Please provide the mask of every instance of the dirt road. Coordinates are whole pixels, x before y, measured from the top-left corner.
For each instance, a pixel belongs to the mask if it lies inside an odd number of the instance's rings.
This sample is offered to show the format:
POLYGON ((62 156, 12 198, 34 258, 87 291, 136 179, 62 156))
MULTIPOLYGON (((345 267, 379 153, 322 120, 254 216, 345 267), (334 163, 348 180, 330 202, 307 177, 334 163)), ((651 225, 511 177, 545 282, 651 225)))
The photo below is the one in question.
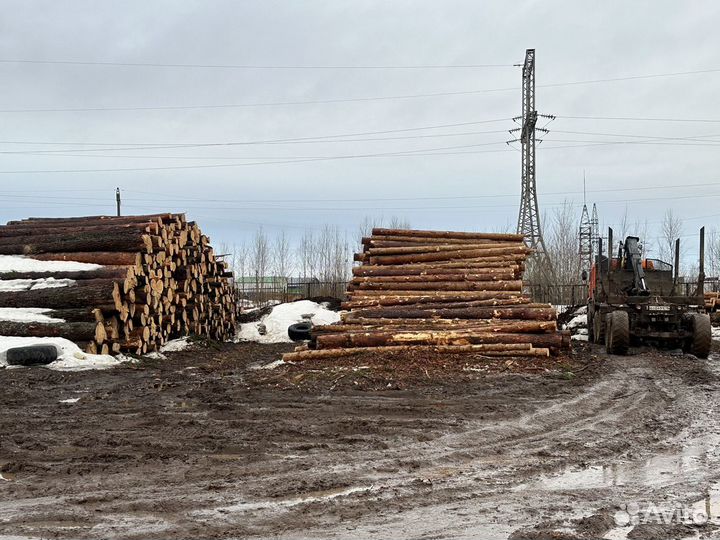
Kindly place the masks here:
POLYGON ((238 344, 216 349, 176 353, 169 358, 102 371, 68 373, 38 369, 0 370, 0 536, 86 538, 506 538, 639 538, 650 529, 654 538, 713 534, 714 525, 646 525, 617 527, 616 519, 628 503, 629 514, 650 504, 716 510, 715 483, 720 481, 720 391, 715 360, 646 351, 630 357, 605 357, 600 349, 581 349, 573 357, 520 374, 517 365, 508 362, 455 364, 408 362, 399 374, 375 359, 345 361, 342 366, 256 368, 277 358, 285 347, 238 344))

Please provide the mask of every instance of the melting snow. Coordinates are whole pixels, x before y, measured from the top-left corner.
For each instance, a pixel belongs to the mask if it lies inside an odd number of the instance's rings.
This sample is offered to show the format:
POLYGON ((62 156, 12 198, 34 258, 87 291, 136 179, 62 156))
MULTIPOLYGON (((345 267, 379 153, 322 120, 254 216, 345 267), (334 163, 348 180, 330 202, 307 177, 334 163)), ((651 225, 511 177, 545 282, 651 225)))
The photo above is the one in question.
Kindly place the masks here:
POLYGON ((79 347, 70 341, 63 338, 33 337, 20 337, 0 336, 0 366, 7 366, 6 357, 6 352, 8 348, 44 344, 54 345, 59 353, 58 359, 44 367, 59 370, 77 371, 91 369, 103 369, 110 368, 130 359, 121 355, 115 357, 108 355, 96 355, 84 353, 79 347))
POLYGON ((294 302, 281 304, 274 307, 270 313, 257 322, 242 324, 236 338, 240 341, 253 341, 261 343, 276 343, 291 342, 287 332, 288 327, 293 324, 304 321, 303 315, 311 315, 310 321, 316 325, 330 324, 340 321, 339 313, 328 309, 325 305, 307 300, 294 302), (259 331, 259 325, 265 325, 266 334, 261 335, 259 331))
POLYGON ((59 403, 73 404, 78 402, 81 399, 79 398, 67 398, 69 399, 61 400, 60 399, 59 403))
POLYGON ((43 261, 22 256, 6 255, 0 255, 0 273, 15 272, 61 272, 84 271, 96 270, 102 267, 101 265, 71 261, 43 261))
POLYGON ((160 352, 173 352, 182 351, 186 349, 191 345, 187 337, 183 337, 177 339, 171 340, 161 347, 160 352))
POLYGON ((54 323, 59 323, 66 322, 62 319, 54 318, 44 314, 53 310, 46 308, 0 308, 0 320, 18 322, 31 322, 54 323))
POLYGON ((51 277, 47 278, 33 279, 23 279, 1 280, 0 283, 0 291, 22 291, 64 287, 73 286, 76 282, 71 279, 58 279, 51 277))

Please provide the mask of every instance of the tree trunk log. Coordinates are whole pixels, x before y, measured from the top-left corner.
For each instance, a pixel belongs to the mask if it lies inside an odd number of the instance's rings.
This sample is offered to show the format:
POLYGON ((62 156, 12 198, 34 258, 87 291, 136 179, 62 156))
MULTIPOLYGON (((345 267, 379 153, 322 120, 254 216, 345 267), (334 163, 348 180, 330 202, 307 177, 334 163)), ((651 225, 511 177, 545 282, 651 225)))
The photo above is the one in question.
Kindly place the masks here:
POLYGON ((142 254, 137 252, 70 252, 68 253, 53 253, 37 254, 32 256, 33 259, 42 260, 48 260, 71 261, 95 264, 103 265, 124 266, 142 266, 143 260, 142 254))
POLYGON ((119 279, 123 280, 135 276, 135 266, 105 266, 96 270, 80 271, 71 271, 67 272, 59 271, 33 272, 4 272, 0 273, 0 280, 23 279, 40 279, 49 278, 78 280, 91 279, 119 279))
POLYGON ((379 228, 373 228, 372 232, 373 236, 410 237, 441 238, 448 239, 498 240, 501 241, 514 241, 516 242, 523 241, 523 235, 519 234, 499 233, 481 233, 465 232, 420 230, 379 228))
POLYGON ((388 282, 362 282, 357 285, 358 291, 371 290, 382 290, 386 291, 405 290, 403 291, 414 290, 451 291, 496 291, 500 290, 522 292, 522 280, 514 280, 512 281, 464 281, 407 282, 400 283, 388 282))
POLYGON ((556 316, 555 310, 551 308, 480 308, 446 309, 430 309, 426 310, 395 308, 383 309, 362 309, 343 315, 343 320, 350 320, 354 317, 373 318, 430 318, 434 317, 443 318, 474 319, 489 319, 493 318, 506 319, 541 320, 554 320, 556 316))
POLYGON ((73 341, 85 341, 94 340, 96 335, 96 328, 99 323, 95 322, 77 322, 55 323, 23 322, 0 321, 0 335, 5 336, 52 337, 61 337, 73 341))
MULTIPOLYGON (((97 251, 108 252, 145 251, 150 253, 152 249, 150 242, 151 236, 130 231, 122 233, 109 234, 105 233, 82 234, 70 236, 60 235, 29 237, 33 241, 25 243, 0 244, 0 254, 13 255, 27 255, 39 253, 60 253, 80 251, 87 252, 93 252, 97 251)), ((23 239, 27 237, 19 237, 23 239)))
POLYGON ((492 357, 549 357, 549 349, 535 348, 516 350, 489 350, 482 345, 461 345, 459 346, 386 346, 371 348, 321 349, 285 353, 282 359, 288 362, 293 362, 306 360, 344 357, 368 352, 377 353, 401 353, 405 354, 429 352, 434 353, 472 353, 492 357))
POLYGON ((98 280, 85 280, 77 282, 75 286, 42 289, 13 292, 0 292, 0 307, 32 307, 57 309, 74 308, 85 308, 91 305, 101 305, 113 303, 119 310, 122 306, 118 284, 111 280, 100 279, 98 280))
POLYGON ((413 264, 403 265, 367 265, 357 266, 352 269, 354 275, 359 277, 370 276, 396 276, 413 275, 467 273, 504 273, 521 271, 522 267, 517 261, 517 257, 489 257, 477 262, 462 262, 413 264))
POLYGON ((364 257, 370 265, 397 265, 406 263, 410 264, 426 262, 443 261, 456 262, 460 259, 464 259, 483 258, 493 256, 513 256, 518 259, 524 259, 529 252, 528 248, 523 245, 519 246, 481 249, 472 249, 426 253, 402 255, 372 256, 364 257))
POLYGON ((355 285, 366 283, 394 283, 417 282, 440 282, 449 281, 453 282, 470 281, 506 281, 515 279, 519 276, 513 271, 495 272, 469 273, 459 273, 454 269, 455 273, 426 274, 381 276, 356 277, 350 282, 355 285))

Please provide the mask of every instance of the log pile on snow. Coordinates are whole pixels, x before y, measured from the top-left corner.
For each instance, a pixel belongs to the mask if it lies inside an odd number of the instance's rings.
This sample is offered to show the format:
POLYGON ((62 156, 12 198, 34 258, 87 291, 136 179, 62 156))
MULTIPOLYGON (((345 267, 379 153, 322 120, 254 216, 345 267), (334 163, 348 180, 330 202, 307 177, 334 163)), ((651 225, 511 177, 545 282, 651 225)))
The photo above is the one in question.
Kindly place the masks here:
POLYGON ((0 335, 62 337, 78 343, 89 353, 117 353, 125 351, 140 354, 156 349, 170 339, 189 334, 196 334, 220 340, 233 338, 235 330, 235 301, 232 277, 224 262, 215 256, 207 238, 195 222, 187 222, 183 213, 122 217, 32 218, 0 226, 0 335))
POLYGON ((314 327, 309 345, 284 356, 286 361, 351 355, 371 348, 376 351, 407 351, 431 349, 440 352, 463 352, 494 356, 547 356, 569 346, 569 334, 557 332, 556 311, 548 304, 535 304, 522 291, 522 276, 529 251, 520 235, 481 233, 384 229, 375 228, 369 238, 363 238, 363 252, 354 257, 363 264, 353 269, 354 277, 348 288, 348 299, 344 304, 341 323, 314 327))

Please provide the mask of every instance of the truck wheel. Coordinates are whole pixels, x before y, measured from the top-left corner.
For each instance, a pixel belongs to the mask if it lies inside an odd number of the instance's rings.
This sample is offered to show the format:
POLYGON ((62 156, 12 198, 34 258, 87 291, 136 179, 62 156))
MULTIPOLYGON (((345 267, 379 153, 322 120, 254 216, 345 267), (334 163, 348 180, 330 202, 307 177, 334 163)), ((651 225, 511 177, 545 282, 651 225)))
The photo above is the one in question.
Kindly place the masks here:
POLYGON ((607 321, 605 339, 607 354, 615 354, 622 355, 627 353, 630 339, 629 324, 629 318, 627 313, 623 311, 615 311, 607 314, 607 321))
POLYGON ((688 353, 689 352, 699 358, 707 358, 710 352, 712 341, 712 334, 710 320, 708 314, 695 313, 691 315, 691 322, 692 336, 689 341, 688 353))

